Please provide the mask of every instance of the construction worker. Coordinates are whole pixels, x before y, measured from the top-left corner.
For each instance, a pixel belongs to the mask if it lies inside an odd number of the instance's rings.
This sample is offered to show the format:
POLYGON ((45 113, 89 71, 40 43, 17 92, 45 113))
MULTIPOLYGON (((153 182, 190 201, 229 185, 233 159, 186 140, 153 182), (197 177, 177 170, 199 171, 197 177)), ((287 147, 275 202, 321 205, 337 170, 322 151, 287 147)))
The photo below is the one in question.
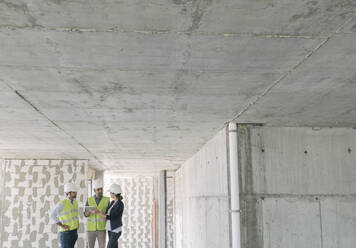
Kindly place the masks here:
POLYGON ((103 213, 106 213, 110 201, 109 197, 103 196, 103 184, 102 180, 98 179, 93 182, 93 187, 95 195, 87 199, 86 206, 94 208, 91 210, 86 210, 84 213, 85 217, 87 217, 87 237, 89 248, 94 248, 95 246, 96 239, 98 240, 99 248, 105 248, 106 240, 106 220, 95 213, 95 209, 103 213))
POLYGON ((60 228, 60 242, 62 248, 74 248, 76 242, 78 238, 78 234, 77 231, 79 226, 78 215, 78 202, 75 200, 77 195, 77 187, 72 183, 68 183, 64 185, 64 191, 67 197, 67 198, 58 203, 54 210, 52 212, 50 217, 53 222, 57 224, 60 228))

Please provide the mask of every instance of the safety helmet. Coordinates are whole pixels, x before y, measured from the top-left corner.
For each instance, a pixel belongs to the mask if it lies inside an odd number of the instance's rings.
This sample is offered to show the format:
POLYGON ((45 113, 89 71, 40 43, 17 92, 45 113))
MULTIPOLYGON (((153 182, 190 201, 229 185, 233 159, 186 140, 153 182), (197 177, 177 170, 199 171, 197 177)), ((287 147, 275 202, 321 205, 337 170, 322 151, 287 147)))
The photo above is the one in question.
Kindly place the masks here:
POLYGON ((103 188, 103 181, 100 179, 98 179, 94 181, 93 184, 93 189, 103 188))
POLYGON ((65 193, 72 192, 77 192, 78 190, 75 184, 71 183, 68 183, 64 185, 64 191, 65 193))
POLYGON ((122 190, 120 185, 116 184, 112 184, 109 189, 108 191, 115 194, 122 194, 122 190))

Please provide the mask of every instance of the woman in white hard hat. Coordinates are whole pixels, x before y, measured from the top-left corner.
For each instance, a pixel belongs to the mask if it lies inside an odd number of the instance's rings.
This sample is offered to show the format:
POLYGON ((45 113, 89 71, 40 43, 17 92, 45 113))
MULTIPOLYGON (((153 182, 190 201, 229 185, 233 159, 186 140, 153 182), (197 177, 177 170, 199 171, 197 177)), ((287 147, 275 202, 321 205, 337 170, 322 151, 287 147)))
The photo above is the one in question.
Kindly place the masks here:
POLYGON ((122 217, 124 209, 124 205, 122 201, 123 197, 121 196, 122 192, 120 185, 116 184, 112 184, 109 189, 110 195, 113 200, 114 201, 111 201, 106 212, 106 215, 101 213, 97 208, 96 213, 97 214, 101 216, 107 220, 106 226, 106 230, 108 230, 109 242, 108 240, 107 248, 118 248, 118 240, 121 235, 122 231, 122 217))

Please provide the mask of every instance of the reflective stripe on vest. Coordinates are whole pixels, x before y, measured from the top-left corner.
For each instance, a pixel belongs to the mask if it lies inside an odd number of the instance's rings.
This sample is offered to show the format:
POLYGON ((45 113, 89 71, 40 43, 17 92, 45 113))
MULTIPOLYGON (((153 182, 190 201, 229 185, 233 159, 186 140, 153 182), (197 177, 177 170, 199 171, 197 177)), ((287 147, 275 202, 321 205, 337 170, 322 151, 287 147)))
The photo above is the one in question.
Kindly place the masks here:
MULTIPOLYGON (((106 223, 100 215, 94 214, 92 214, 88 217, 87 222, 87 231, 102 231, 106 229, 106 223)), ((88 198, 88 206, 92 206, 97 208, 100 212, 105 213, 109 204, 110 200, 108 197, 104 197, 104 196, 100 199, 99 205, 97 205, 94 197, 92 197, 88 198)))
MULTIPOLYGON (((78 229, 79 225, 78 220, 78 203, 75 199, 73 202, 73 206, 69 199, 65 199, 63 200, 62 201, 63 209, 59 215, 58 217, 61 223, 69 226, 70 230, 69 228, 70 232, 72 230, 78 229)), ((61 227, 60 226, 60 231, 67 231, 67 230, 61 227)))

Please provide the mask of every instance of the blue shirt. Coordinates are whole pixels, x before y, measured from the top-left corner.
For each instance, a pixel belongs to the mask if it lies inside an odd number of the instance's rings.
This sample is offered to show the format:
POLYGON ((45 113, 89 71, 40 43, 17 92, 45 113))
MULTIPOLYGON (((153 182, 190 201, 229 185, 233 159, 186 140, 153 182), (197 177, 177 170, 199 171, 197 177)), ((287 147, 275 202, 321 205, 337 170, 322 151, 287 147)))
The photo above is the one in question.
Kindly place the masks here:
MULTIPOLYGON (((94 198, 96 202, 97 206, 98 206, 102 198, 103 197, 99 198, 97 198, 94 194, 94 198)), ((90 206, 88 205, 88 201, 87 199, 85 207, 86 206, 90 206)))

